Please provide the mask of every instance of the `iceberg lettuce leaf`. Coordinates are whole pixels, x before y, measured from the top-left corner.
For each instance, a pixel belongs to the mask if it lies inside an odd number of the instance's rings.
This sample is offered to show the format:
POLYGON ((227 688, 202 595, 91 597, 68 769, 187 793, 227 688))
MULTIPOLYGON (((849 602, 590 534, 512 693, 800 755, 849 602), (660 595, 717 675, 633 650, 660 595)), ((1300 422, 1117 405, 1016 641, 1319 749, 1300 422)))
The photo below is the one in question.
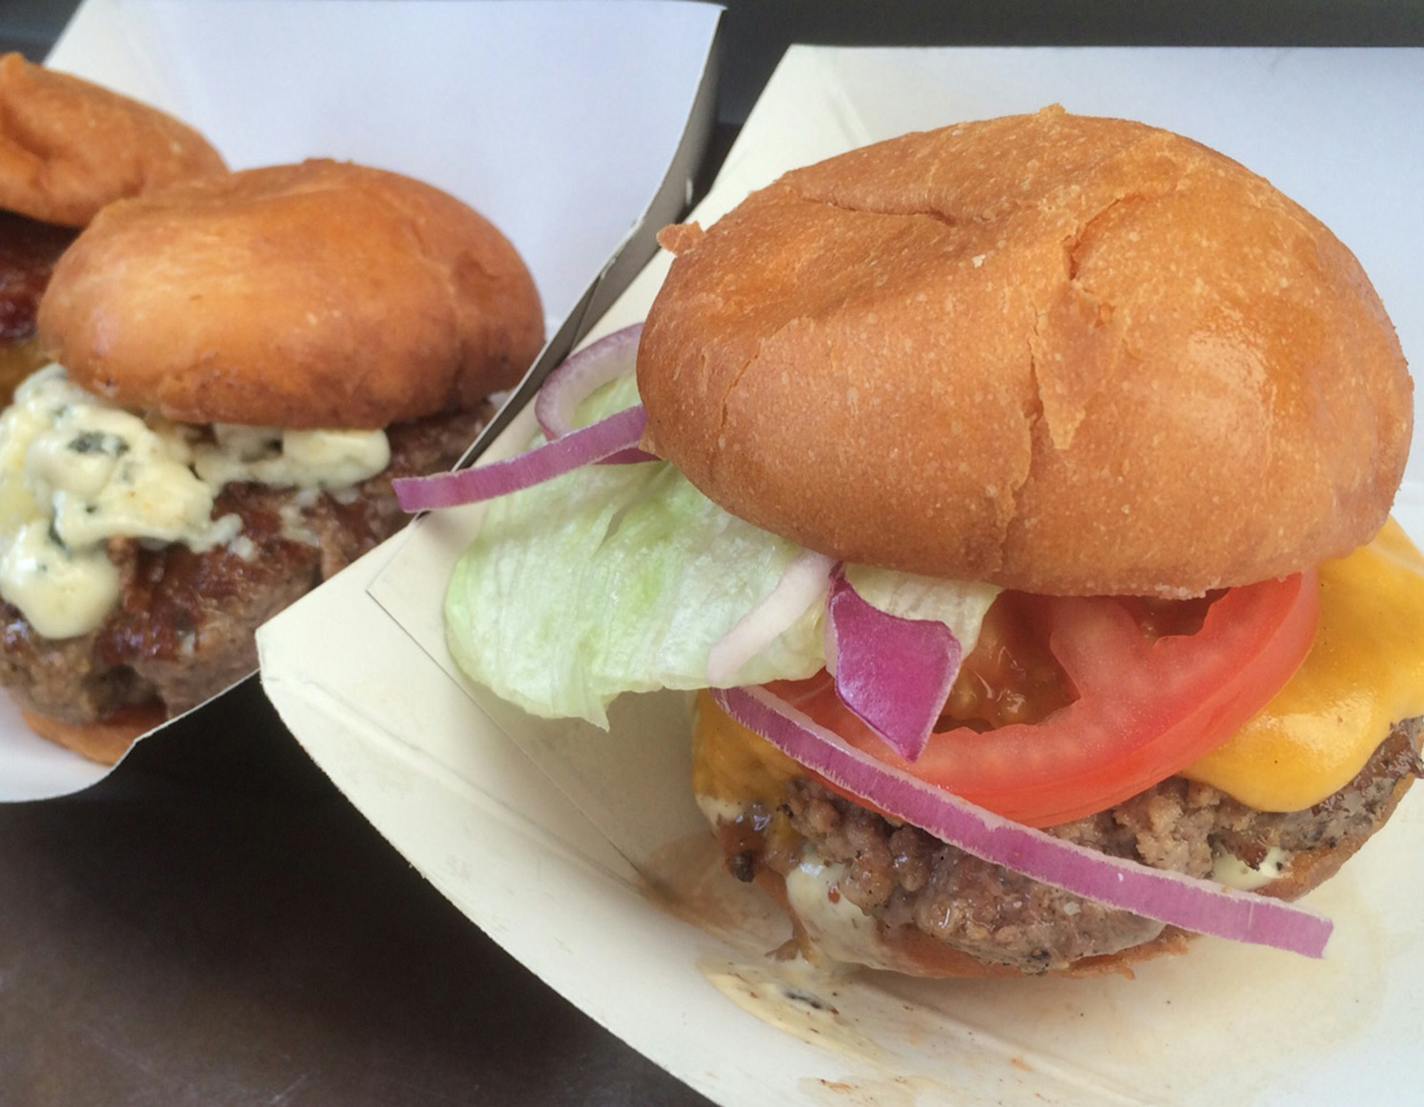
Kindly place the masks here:
MULTIPOLYGON (((447 638, 456 661, 469 677, 536 716, 581 718, 606 727, 608 703, 624 692, 706 688, 708 656, 714 644, 773 590, 801 547, 731 515, 709 500, 669 463, 590 467, 491 503, 483 527, 455 569, 446 598, 447 638)), ((995 589, 854 566, 849 576, 868 601, 893 614, 944 621, 970 651, 995 589)), ((825 665, 824 604, 815 604, 737 675, 738 684, 810 677, 825 665)), ((579 413, 583 425, 638 402, 632 376, 600 390, 579 413)))

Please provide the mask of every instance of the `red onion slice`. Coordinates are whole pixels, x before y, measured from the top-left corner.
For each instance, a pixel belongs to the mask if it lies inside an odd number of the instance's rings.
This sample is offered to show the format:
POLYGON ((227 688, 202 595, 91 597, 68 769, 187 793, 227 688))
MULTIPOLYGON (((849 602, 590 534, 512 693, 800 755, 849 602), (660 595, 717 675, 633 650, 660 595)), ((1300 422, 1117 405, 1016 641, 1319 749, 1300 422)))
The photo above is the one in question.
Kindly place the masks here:
POLYGON ((826 627, 828 667, 834 674, 837 694, 845 705, 903 757, 912 762, 921 757, 964 659, 961 643, 947 626, 937 621, 909 619, 886 613, 860 597, 840 568, 833 574, 826 627))
POLYGON ((1334 925, 1329 920, 1276 899, 1230 890, 1214 883, 1109 856, 1007 820, 879 762, 854 748, 762 687, 713 691, 714 698, 730 716, 838 788, 974 856, 1087 899, 1194 932, 1321 957, 1334 925))
MULTIPOLYGON (((536 397, 534 414, 549 441, 559 440, 574 431, 576 414, 580 405, 600 387, 635 372, 637 350, 643 327, 641 322, 608 335, 571 356, 549 374, 536 397)), ((624 464, 659 460, 654 456, 636 448, 621 451, 599 460, 599 464, 624 464)))
POLYGON ((407 512, 458 506, 495 498, 537 485, 610 456, 637 443, 641 438, 647 419, 645 409, 640 405, 625 410, 588 427, 577 430, 515 458, 484 466, 419 478, 405 478, 392 481, 399 506, 407 512))
POLYGON ((755 608, 742 617, 713 647, 709 655, 707 674, 710 687, 730 686, 744 665, 773 642, 814 604, 825 596, 834 561, 830 558, 806 549, 791 562, 770 594, 755 608))

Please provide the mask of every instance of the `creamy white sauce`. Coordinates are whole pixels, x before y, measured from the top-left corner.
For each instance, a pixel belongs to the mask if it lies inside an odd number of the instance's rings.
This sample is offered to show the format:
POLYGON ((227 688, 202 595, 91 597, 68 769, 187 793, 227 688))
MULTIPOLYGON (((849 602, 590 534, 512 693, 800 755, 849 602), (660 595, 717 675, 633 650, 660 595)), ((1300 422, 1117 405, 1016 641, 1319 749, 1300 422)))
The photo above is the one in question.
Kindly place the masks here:
POLYGON ((1243 891, 1254 891, 1266 886, 1285 875, 1289 855, 1277 847, 1270 847, 1259 866, 1253 868, 1241 859, 1229 853, 1217 854, 1214 859, 1211 879, 1228 887, 1243 891))
POLYGON ((286 540, 314 546, 320 546, 320 537, 310 525, 306 515, 306 510, 314 506, 321 495, 320 490, 312 488, 304 488, 289 500, 282 503, 278 508, 282 526, 281 531, 282 537, 286 540))
MULTIPOLYGON (((847 872, 845 864, 825 864, 817 852, 808 844, 803 847, 801 864, 786 876, 784 882, 789 904, 826 967, 832 962, 912 973, 915 967, 894 947, 882 939, 877 921, 858 907, 838 889, 847 872)), ((738 803, 699 793, 694 798, 710 824, 733 823, 745 814, 745 808, 738 803)))
POLYGON ((698 793, 695 798, 698 805, 705 818, 715 827, 720 822, 733 823, 745 813, 743 806, 734 802, 698 793))
POLYGON ((83 633, 100 624, 120 594, 119 572, 101 547, 72 552, 54 542, 49 533, 49 523, 42 519, 25 524, 11 537, 0 561, 0 594, 21 611, 40 634, 55 639, 83 633))
POLYGON ((224 484, 240 481, 310 490, 312 503, 323 489, 346 489, 378 473, 390 463, 389 444, 383 431, 288 431, 216 425, 210 442, 198 428, 155 418, 145 419, 116 407, 71 383, 60 366, 50 365, 28 378, 16 391, 13 404, 0 415, 0 596, 18 608, 39 634, 51 638, 73 637, 96 629, 118 598, 120 583, 104 546, 110 538, 133 538, 155 546, 180 543, 200 552, 225 544, 245 558, 256 554, 252 542, 241 543, 241 520, 234 514, 212 518, 214 502, 224 484))
POLYGON ((799 866, 785 877, 785 882, 788 899, 794 911, 820 950, 837 961, 858 962, 863 960, 867 947, 880 945, 877 922, 839 891, 839 886, 849 873, 845 864, 824 864, 814 851, 807 849, 799 866))
POLYGON ((227 548, 236 556, 245 561, 253 561, 259 552, 255 543, 245 534, 239 534, 227 544, 227 548))
MULTIPOLYGON (((708 981, 739 1007, 764 1022, 809 1044, 859 1061, 861 1065, 894 1065, 896 1060, 857 1028, 858 1016, 841 1009, 840 991, 847 986, 848 975, 841 967, 809 963, 797 957, 788 961, 770 959, 749 963, 715 961, 698 965, 708 981)), ((848 1099, 845 1104, 869 1102, 848 1099)))
POLYGON ((895 947, 883 939, 877 921, 862 910, 839 890, 849 871, 845 864, 825 864, 817 853, 808 847, 804 850, 800 865, 785 877, 785 885, 789 903, 818 952, 835 962, 905 973, 918 973, 917 966, 895 947))
POLYGON ((244 482, 309 489, 347 488, 383 470, 390 462, 389 442, 383 431, 333 430, 294 430, 214 424, 213 429, 214 442, 197 443, 193 451, 193 467, 200 479, 216 489, 227 483, 244 482))

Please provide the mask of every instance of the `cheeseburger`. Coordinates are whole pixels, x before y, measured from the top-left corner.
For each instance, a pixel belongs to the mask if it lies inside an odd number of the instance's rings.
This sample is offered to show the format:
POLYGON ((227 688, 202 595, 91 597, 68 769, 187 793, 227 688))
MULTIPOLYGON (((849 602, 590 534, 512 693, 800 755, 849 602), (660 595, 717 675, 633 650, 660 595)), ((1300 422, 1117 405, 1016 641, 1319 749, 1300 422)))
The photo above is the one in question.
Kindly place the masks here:
POLYGON ((501 465, 398 489, 410 506, 501 496, 455 572, 446 601, 451 652, 471 677, 533 713, 599 722, 620 692, 696 689, 693 786, 737 880, 758 882, 788 909, 807 953, 930 977, 1090 972, 1180 949, 1198 932, 1320 956, 1331 924, 1289 902, 1325 880, 1384 823, 1417 775, 1424 699, 1424 560, 1388 514, 1410 449, 1413 386, 1389 318, 1356 259, 1317 219, 1234 161, 1183 137, 1137 123, 1047 111, 896 138, 786 175, 709 228, 671 227, 663 242, 677 257, 645 324, 583 352, 551 378, 539 400, 548 445, 501 465))
POLYGON ((0 56, 0 401, 7 400, 16 383, 46 360, 35 336, 35 309, 57 258, 83 226, 107 203, 185 179, 226 171, 220 155, 195 131, 162 112, 80 79, 29 64, 17 53, 0 56))
POLYGON ((61 258, 39 309, 39 340, 55 361, 24 380, 0 421, 0 677, 36 731, 99 760, 113 761, 135 735, 217 693, 255 668, 254 628, 392 533, 403 521, 390 490, 392 477, 449 466, 492 413, 487 395, 515 382, 543 342, 542 311, 532 279, 512 245, 482 216, 436 188, 392 173, 328 160, 191 181, 107 206, 61 258))

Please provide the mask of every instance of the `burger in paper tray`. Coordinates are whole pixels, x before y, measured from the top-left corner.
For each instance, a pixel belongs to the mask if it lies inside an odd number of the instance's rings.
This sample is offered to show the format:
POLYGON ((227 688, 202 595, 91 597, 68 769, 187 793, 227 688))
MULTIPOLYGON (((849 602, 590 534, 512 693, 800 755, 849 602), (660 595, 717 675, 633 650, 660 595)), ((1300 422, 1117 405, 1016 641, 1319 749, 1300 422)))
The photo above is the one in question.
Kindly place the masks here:
POLYGON ((99 762, 114 763, 137 736, 212 697, 256 669, 254 628, 386 538, 403 523, 390 481, 453 464, 494 411, 487 396, 516 382, 543 343, 543 315, 534 281, 512 245, 493 225, 454 197, 409 177, 349 163, 315 160, 185 181, 107 205, 62 255, 38 309, 39 344, 54 361, 26 378, 0 417, 0 678, 34 730, 99 762))
POLYGON ((1195 142, 1142 124, 1048 111, 903 136, 786 175, 709 228, 669 227, 662 242, 677 258, 645 324, 602 340, 554 371, 536 401, 543 438, 515 460, 395 485, 409 511, 495 500, 449 584, 446 611, 450 651, 467 675, 533 714, 602 723, 618 694, 668 688, 697 691, 693 788, 724 849, 729 878, 757 882, 788 909, 807 954, 932 977, 1094 973, 1183 948, 1194 933, 1322 955, 1332 923, 1290 903, 1331 875, 1383 825, 1417 775, 1424 699, 1424 559, 1389 516, 1412 436, 1412 382, 1390 320, 1356 258, 1319 221, 1239 164, 1195 142))

